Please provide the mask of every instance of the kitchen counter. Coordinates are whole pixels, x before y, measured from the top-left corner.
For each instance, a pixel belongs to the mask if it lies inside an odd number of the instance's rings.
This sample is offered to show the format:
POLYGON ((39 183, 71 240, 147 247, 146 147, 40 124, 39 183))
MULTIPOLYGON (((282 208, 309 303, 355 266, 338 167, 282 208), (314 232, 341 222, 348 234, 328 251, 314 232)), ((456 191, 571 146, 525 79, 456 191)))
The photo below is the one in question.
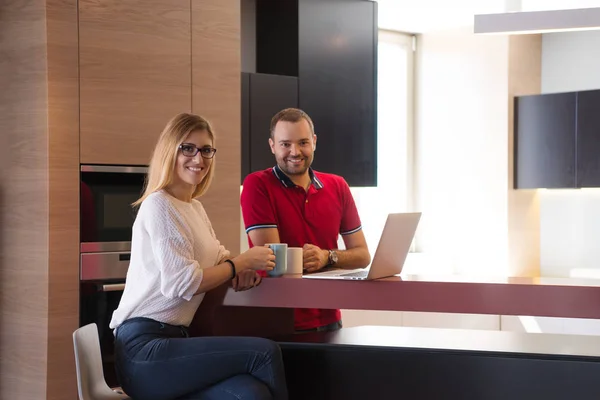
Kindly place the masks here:
POLYGON ((498 279, 457 276, 436 276, 416 275, 398 276, 371 281, 304 279, 299 275, 288 275, 280 278, 264 278, 259 287, 243 292, 236 292, 226 285, 207 293, 196 315, 193 325, 194 334, 273 336, 293 332, 293 308, 317 308, 455 313, 600 319, 600 279, 566 278, 512 278, 498 279))
POLYGON ((280 278, 265 278, 259 287, 245 292, 235 292, 231 289, 227 290, 222 301, 222 305, 235 306, 296 308, 331 308, 365 310, 409 311, 506 315, 514 315, 600 319, 600 279, 526 278, 488 279, 459 276, 398 276, 372 281, 362 281, 302 279, 300 275, 288 275, 280 278))

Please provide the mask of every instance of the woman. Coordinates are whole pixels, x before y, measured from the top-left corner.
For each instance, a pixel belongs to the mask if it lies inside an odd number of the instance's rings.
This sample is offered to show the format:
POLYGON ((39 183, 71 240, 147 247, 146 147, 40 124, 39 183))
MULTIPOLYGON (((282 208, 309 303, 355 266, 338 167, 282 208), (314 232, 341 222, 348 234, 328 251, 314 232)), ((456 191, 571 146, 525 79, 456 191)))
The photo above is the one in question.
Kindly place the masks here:
POLYGON ((145 192, 134 205, 141 205, 133 227, 131 259, 125 289, 119 306, 113 314, 110 327, 115 329, 115 350, 117 375, 124 390, 134 399, 152 400, 185 399, 288 399, 280 348, 268 339, 245 337, 188 337, 187 329, 206 292, 232 279, 235 290, 246 290, 261 283, 256 270, 273 270, 275 257, 271 249, 264 247, 255 247, 230 260, 228 251, 218 242, 202 204, 196 199, 207 191, 214 173, 214 133, 209 123, 200 116, 180 113, 169 122, 160 136, 150 163, 145 192))

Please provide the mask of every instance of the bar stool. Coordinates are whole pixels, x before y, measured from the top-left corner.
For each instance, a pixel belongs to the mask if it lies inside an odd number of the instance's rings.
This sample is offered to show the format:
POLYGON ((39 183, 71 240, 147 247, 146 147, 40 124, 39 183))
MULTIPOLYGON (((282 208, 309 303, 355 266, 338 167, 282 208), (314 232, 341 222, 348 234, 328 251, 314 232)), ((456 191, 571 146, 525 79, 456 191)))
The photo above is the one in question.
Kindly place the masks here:
POLYGON ((78 388, 79 400, 118 400, 131 399, 119 388, 111 389, 107 384, 103 373, 100 346, 97 326, 94 322, 74 331, 73 337, 76 367, 78 388))

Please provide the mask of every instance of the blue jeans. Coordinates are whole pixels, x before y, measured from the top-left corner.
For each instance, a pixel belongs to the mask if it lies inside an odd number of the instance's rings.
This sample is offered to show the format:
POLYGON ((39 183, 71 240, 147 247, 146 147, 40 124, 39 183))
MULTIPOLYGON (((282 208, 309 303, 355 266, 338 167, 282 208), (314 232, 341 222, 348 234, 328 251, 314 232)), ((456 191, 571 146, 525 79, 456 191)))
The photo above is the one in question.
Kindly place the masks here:
POLYGON ((280 347, 276 343, 267 339, 251 337, 189 337, 186 328, 162 323, 146 318, 133 318, 126 321, 117 328, 115 340, 115 361, 117 377, 124 391, 134 399, 152 400, 191 399, 205 400, 228 399, 260 400, 264 399, 287 400, 288 396, 280 347))

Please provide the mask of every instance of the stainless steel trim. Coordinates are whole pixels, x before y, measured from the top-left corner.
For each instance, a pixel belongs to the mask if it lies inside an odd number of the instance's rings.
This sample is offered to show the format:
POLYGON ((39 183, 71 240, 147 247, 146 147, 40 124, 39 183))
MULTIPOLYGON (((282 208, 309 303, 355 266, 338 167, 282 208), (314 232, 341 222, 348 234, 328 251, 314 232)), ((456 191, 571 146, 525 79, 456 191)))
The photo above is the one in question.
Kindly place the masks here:
POLYGON ((89 253, 112 252, 126 252, 131 251, 131 241, 125 242, 84 242, 80 244, 80 253, 89 253))
POLYGON ((80 169, 82 173, 83 172, 94 172, 117 173, 133 173, 146 174, 148 171, 148 167, 124 166, 99 165, 81 165, 80 169))
POLYGON ((80 255, 80 280, 83 281, 97 280, 118 279, 125 279, 126 277, 130 261, 129 260, 130 252, 113 252, 109 253, 85 253, 80 255))
POLYGON ((106 284, 102 285, 102 291, 104 292, 121 291, 125 289, 125 285, 124 283, 122 284, 106 284))

